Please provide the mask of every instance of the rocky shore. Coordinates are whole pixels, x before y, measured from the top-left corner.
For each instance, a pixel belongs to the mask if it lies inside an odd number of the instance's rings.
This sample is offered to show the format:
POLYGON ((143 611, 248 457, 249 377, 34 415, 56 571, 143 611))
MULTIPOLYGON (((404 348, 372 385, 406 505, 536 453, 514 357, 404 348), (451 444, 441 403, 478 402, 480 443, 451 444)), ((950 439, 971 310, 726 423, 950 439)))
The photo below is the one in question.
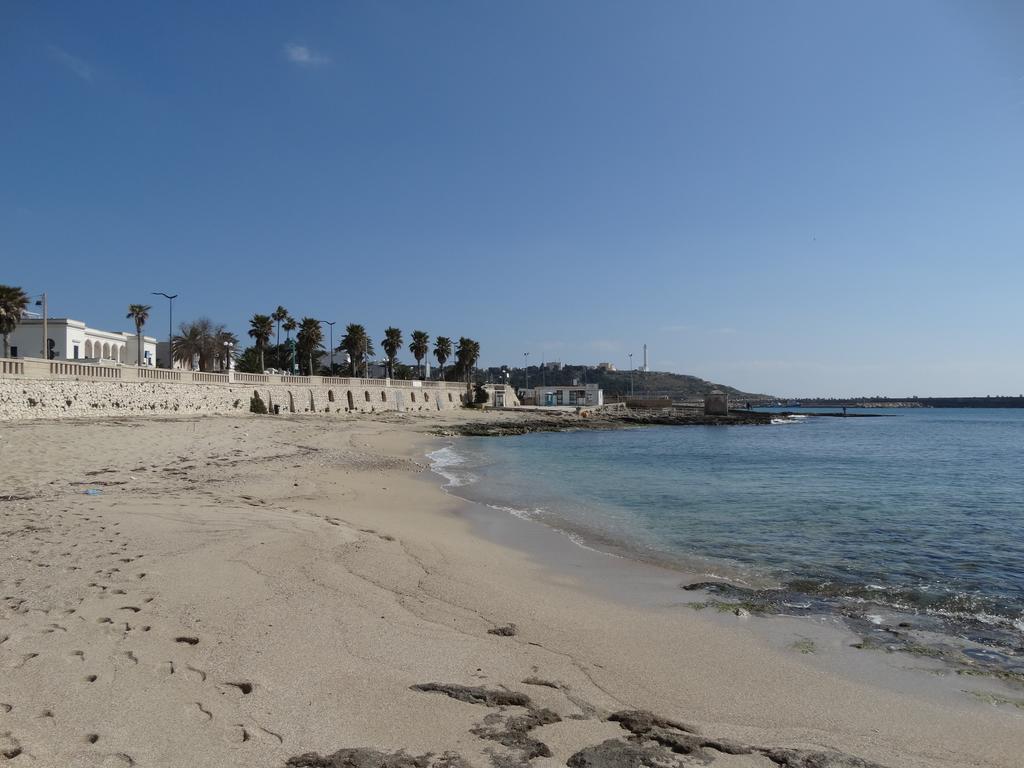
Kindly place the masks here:
POLYGON ((619 411, 584 411, 577 413, 561 411, 553 412, 519 411, 505 419, 501 418, 487 421, 474 420, 443 426, 437 433, 444 436, 503 436, 542 432, 581 430, 602 430, 649 426, 712 426, 767 425, 778 415, 748 411, 733 411, 727 416, 717 416, 660 410, 654 411, 623 410, 619 411))

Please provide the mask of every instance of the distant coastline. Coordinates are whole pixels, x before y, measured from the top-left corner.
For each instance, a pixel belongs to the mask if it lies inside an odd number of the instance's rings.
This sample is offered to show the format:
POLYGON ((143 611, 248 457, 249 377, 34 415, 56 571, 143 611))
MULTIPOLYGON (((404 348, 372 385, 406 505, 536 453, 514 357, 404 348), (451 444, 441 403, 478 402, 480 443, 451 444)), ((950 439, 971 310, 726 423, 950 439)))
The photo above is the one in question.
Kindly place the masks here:
MULTIPOLYGON (((772 401, 782 403, 789 407, 820 407, 889 408, 1024 408, 1024 395, 1012 396, 895 398, 797 398, 772 401)), ((755 405, 762 406, 769 404, 759 400, 755 405)))

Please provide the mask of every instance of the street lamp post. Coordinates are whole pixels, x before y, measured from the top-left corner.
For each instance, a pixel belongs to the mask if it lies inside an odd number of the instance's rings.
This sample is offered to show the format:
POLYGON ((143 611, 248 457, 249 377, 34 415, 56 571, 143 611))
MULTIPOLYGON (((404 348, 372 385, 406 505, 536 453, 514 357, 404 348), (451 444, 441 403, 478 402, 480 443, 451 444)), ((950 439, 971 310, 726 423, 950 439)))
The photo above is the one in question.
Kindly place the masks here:
POLYGON ((50 359, 49 355, 48 334, 48 316, 47 295, 44 291, 41 295, 41 299, 36 301, 36 305, 42 307, 43 323, 42 328, 43 328, 42 351, 41 357, 46 360, 50 359))
POLYGON ((173 332, 173 300, 177 298, 177 294, 171 295, 161 292, 150 292, 154 295, 159 295, 169 299, 169 326, 168 341, 167 366, 168 370, 173 368, 173 354, 172 350, 173 332))
POLYGON ((529 390, 529 383, 528 362, 529 352, 524 352, 524 370, 525 380, 524 389, 529 390))
POLYGON ((329 327, 330 340, 329 344, 330 358, 330 375, 334 376, 334 357, 333 334, 333 327, 336 323, 336 321, 323 321, 319 321, 328 325, 329 327))
POLYGON ((628 355, 630 363, 630 395, 632 398, 633 394, 633 370, 632 361, 633 353, 629 353, 628 355))

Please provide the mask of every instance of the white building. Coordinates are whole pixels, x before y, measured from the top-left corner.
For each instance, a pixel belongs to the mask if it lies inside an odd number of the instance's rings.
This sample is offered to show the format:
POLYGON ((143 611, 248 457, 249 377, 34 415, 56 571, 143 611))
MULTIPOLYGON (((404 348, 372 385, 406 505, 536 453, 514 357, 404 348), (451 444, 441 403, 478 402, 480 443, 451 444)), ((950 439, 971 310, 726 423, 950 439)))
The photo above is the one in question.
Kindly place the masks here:
MULTIPOLYGON (((87 327, 84 322, 66 318, 47 318, 50 359, 117 363, 136 365, 137 349, 136 334, 132 333, 104 331, 87 327)), ((10 335, 10 357, 29 357, 46 359, 42 318, 24 318, 10 335)), ((154 338, 143 335, 143 364, 150 366, 155 365, 156 342, 154 338)))
POLYGON ((521 399, 539 406, 603 406, 603 391, 598 383, 590 383, 579 385, 572 385, 544 386, 522 391, 521 399))

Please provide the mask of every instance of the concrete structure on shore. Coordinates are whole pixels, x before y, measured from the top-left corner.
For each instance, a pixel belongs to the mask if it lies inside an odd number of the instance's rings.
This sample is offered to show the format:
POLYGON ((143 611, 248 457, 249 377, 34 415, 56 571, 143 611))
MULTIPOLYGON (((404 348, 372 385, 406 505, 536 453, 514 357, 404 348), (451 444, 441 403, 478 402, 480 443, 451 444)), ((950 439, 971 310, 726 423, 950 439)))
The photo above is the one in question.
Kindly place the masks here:
MULTIPOLYGON (((335 414, 390 411, 408 412, 413 411, 435 412, 460 407, 466 402, 466 387, 463 383, 329 377, 205 372, 39 360, 0 358, 0 421, 18 419, 126 415, 206 414, 248 412, 251 398, 258 397, 269 410, 284 413, 312 413, 335 414)), ((487 386, 492 402, 499 399, 506 405, 519 405, 514 392, 503 385, 487 386)))
POLYGON ((710 416, 723 416, 728 415, 729 407, 728 394, 716 389, 707 394, 704 399, 704 414, 710 416))
POLYGON ((589 383, 591 384, 542 386, 522 391, 524 403, 528 403, 539 406, 587 406, 596 407, 604 404, 603 391, 597 383, 589 383))
MULTIPOLYGON (((74 360, 119 363, 136 365, 137 352, 136 333, 104 331, 88 327, 83 321, 66 318, 48 318, 46 332, 50 342, 50 360, 74 360)), ((42 318, 24 318, 10 335, 11 358, 36 358, 45 359, 42 318)), ((156 339, 143 334, 143 364, 152 367, 156 365, 156 339)))

